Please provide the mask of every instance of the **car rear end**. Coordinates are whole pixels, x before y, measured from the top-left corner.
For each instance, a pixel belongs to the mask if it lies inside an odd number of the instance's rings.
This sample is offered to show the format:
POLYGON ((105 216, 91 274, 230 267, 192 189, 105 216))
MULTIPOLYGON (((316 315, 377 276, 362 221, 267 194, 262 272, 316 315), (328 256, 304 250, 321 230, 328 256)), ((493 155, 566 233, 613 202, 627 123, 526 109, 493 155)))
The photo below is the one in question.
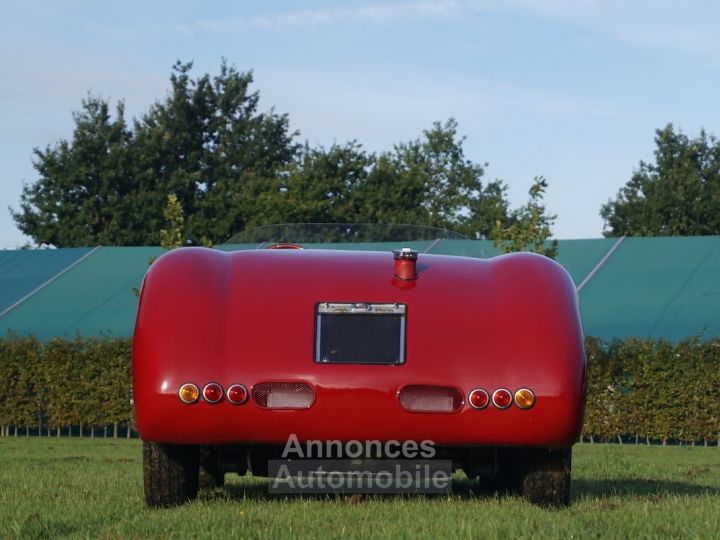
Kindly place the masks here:
POLYGON ((165 255, 152 266, 144 285, 135 334, 133 376, 138 429, 143 440, 165 445, 184 445, 217 449, 220 456, 240 452, 249 454, 252 468, 263 473, 262 459, 276 454, 292 435, 300 441, 432 441, 442 455, 450 455, 470 473, 496 467, 505 449, 570 449, 583 423, 585 364, 576 292, 568 275, 558 264, 537 255, 519 254, 486 260, 414 254, 293 250, 263 250, 229 253, 203 249, 182 249, 165 255))

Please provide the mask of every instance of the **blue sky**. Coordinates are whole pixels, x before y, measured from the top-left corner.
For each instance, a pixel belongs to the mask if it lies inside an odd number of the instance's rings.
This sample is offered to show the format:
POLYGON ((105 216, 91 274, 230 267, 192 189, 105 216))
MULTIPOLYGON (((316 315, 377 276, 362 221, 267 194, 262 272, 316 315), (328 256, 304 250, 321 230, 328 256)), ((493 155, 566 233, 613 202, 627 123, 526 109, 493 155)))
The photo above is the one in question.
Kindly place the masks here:
POLYGON ((488 164, 487 177, 506 180, 513 206, 522 204, 534 176, 542 173, 549 181, 548 210, 558 215, 554 230, 557 238, 588 238, 601 236, 600 205, 616 194, 641 159, 652 160, 654 130, 671 122, 693 137, 702 129, 720 135, 720 3, 708 1, 529 0, 347 1, 186 2, 125 0, 121 2, 2 0, 0 16, 0 248, 14 248, 25 241, 11 220, 7 206, 17 207, 22 184, 37 179, 32 166, 32 150, 71 136, 72 114, 89 91, 113 100, 124 99, 129 117, 141 114, 167 91, 170 68, 177 59, 195 61, 196 73, 216 73, 222 56, 242 70, 253 69, 262 107, 288 113, 292 124, 312 144, 330 144, 355 139, 374 152, 417 137, 435 121, 456 117, 469 159, 488 164))

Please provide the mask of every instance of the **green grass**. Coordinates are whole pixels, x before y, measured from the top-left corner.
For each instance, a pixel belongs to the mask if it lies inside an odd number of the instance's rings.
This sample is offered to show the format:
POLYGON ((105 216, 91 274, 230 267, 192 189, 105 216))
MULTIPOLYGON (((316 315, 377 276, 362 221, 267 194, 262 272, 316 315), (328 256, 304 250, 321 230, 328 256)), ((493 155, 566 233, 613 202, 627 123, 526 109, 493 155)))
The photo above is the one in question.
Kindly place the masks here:
POLYGON ((410 538, 425 537, 583 537, 715 537, 720 529, 720 449, 710 448, 576 445, 573 458, 573 504, 565 510, 544 510, 515 497, 482 495, 464 478, 453 483, 454 495, 438 497, 367 497, 359 502, 349 497, 289 497, 268 495, 265 481, 228 475, 227 488, 203 493, 198 501, 178 508, 148 511, 142 506, 141 449, 139 441, 0 438, 0 537, 36 538, 75 537, 109 538, 132 537, 192 538, 196 536, 221 538, 364 537, 410 538))

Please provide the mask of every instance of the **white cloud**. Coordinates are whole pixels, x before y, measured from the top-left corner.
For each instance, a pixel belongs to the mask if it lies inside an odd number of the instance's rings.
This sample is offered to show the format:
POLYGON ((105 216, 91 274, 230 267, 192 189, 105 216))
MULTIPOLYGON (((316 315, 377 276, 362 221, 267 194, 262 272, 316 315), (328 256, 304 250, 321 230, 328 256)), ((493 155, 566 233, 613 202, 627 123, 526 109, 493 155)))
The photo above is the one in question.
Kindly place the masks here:
POLYGON ((427 1, 403 3, 375 4, 353 7, 328 8, 293 11, 282 13, 263 15, 262 14, 240 17, 230 17, 219 19, 204 19, 192 24, 177 24, 175 29, 184 34, 191 34, 196 31, 215 33, 230 33, 241 32, 251 29, 261 29, 282 30, 291 27, 312 27, 354 23, 365 23, 384 24, 399 20, 448 18, 460 14, 466 2, 447 0, 445 1, 427 1))
POLYGON ((717 54, 720 50, 720 37, 716 30, 717 6, 702 0, 685 0, 681 2, 670 0, 638 1, 614 0, 469 0, 464 5, 481 11, 490 10, 524 14, 605 34, 623 42, 654 48, 658 47, 681 50, 702 54, 717 54))
POLYGON ((529 86, 518 86, 466 75, 443 74, 404 70, 401 77, 380 67, 373 70, 364 70, 362 76, 334 71, 256 69, 257 86, 262 89, 263 102, 275 105, 278 111, 289 111, 291 119, 311 141, 324 144, 351 139, 369 142, 376 148, 385 148, 410 136, 415 137, 437 120, 442 121, 453 116, 469 127, 503 122, 511 118, 534 122, 597 119, 617 120, 627 114, 592 100, 561 93, 544 92, 529 86), (390 125, 403 130, 407 135, 387 130, 390 125), (322 134, 333 139, 319 140, 322 134))
POLYGON ((667 0, 632 2, 621 0, 441 0, 395 3, 380 3, 356 6, 298 10, 279 13, 205 19, 196 22, 175 24, 175 32, 189 36, 199 33, 231 34, 256 29, 279 31, 294 28, 299 29, 358 24, 388 24, 413 20, 454 20, 480 13, 501 13, 534 17, 547 21, 573 26, 604 34, 618 40, 643 46, 677 49, 703 54, 714 54, 720 51, 720 37, 715 29, 716 9, 713 5, 697 0, 674 2, 667 0))
POLYGON ((499 177, 508 182, 510 199, 514 207, 524 203, 533 175, 545 174, 551 186, 547 200, 551 211, 559 215, 555 232, 561 238, 599 236, 603 225, 598 213, 599 204, 615 192, 642 154, 635 146, 625 150, 613 135, 616 126, 636 126, 643 119, 626 116, 634 112, 613 109, 607 104, 559 92, 543 92, 531 86, 510 85, 473 76, 404 71, 401 77, 381 68, 356 74, 331 70, 275 70, 260 67, 255 72, 257 86, 262 89, 262 106, 275 105, 279 112, 288 112, 293 126, 302 130, 301 138, 313 145, 330 145, 356 139, 370 151, 388 150, 393 144, 417 138, 436 121, 443 121, 452 115, 459 120, 459 134, 467 136, 465 148, 467 158, 479 163, 491 161, 487 173, 489 179, 499 177), (600 125, 608 130, 600 134, 582 131, 600 125))

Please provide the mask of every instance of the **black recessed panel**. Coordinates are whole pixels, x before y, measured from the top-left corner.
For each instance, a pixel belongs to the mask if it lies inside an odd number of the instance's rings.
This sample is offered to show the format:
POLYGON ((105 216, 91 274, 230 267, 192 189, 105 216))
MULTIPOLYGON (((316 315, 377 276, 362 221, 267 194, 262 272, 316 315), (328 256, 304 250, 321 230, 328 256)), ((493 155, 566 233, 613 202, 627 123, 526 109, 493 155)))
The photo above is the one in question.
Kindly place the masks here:
POLYGON ((315 360, 320 363, 365 364, 400 364, 404 362, 405 348, 405 314, 349 314, 317 313, 315 360))

